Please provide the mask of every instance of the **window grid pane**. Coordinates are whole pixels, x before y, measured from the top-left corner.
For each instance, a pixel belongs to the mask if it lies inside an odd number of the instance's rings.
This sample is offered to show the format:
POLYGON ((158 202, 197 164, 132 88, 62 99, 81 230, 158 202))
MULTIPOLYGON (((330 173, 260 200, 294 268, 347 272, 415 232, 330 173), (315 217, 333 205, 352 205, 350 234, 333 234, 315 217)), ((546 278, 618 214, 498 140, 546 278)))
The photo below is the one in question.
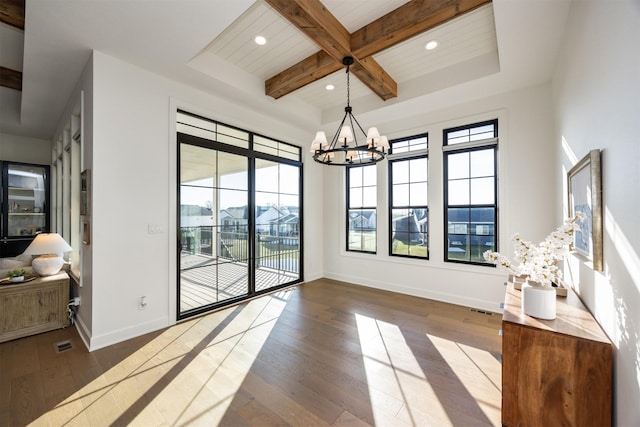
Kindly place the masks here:
POLYGON ((497 138, 497 120, 491 120, 493 121, 484 122, 459 128, 449 129, 444 131, 445 135, 444 141, 444 145, 453 145, 484 140, 485 139, 497 138))
POLYGON ((428 259, 428 156, 425 154, 417 155, 410 152, 428 149, 428 134, 391 141, 392 154, 405 153, 400 157, 390 161, 389 194, 390 205, 389 250, 390 255, 415 258, 428 259))
POLYGON ((391 149, 391 153, 395 154, 413 152, 428 149, 428 134, 424 134, 422 135, 418 135, 411 137, 394 140, 390 142, 391 149))
POLYGON ((376 253, 377 243, 377 216, 376 212, 377 200, 376 165, 347 167, 347 250, 371 253, 376 253))
POLYGON ((497 136, 497 120, 462 127, 443 130, 445 145, 452 145, 487 140, 487 146, 462 147, 444 153, 445 175, 444 183, 447 205, 445 209, 445 230, 447 237, 445 252, 445 261, 459 262, 482 265, 494 266, 485 261, 482 254, 487 250, 497 251, 496 233, 497 227, 496 167, 497 147, 495 140, 497 136))

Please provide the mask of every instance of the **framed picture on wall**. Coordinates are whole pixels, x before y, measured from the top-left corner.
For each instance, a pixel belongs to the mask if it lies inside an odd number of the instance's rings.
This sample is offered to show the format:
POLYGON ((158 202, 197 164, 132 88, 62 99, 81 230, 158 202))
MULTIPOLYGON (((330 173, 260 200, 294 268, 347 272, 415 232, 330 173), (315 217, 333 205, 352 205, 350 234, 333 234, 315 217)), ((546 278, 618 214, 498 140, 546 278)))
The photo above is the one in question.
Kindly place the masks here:
POLYGON ((87 170, 82 171, 80 177, 80 215, 90 215, 90 206, 91 202, 90 191, 90 170, 86 169, 87 170))
POLYGON ((90 221, 86 220, 84 220, 82 224, 82 243, 87 246, 91 244, 91 230, 90 221))
POLYGON ((585 216, 578 224, 580 228, 574 235, 573 249, 593 263, 593 269, 597 271, 603 271, 602 202, 601 161, 601 151, 597 150, 592 150, 573 167, 567 175, 569 199, 568 204, 570 217, 574 216, 579 211, 585 216))

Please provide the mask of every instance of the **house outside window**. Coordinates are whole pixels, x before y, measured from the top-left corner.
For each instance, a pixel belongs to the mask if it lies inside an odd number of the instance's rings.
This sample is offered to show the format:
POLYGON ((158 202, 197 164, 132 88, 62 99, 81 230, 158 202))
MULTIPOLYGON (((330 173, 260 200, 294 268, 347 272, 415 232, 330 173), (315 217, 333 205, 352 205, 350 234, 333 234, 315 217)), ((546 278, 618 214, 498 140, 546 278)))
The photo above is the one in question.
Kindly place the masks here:
POLYGON ((428 134, 422 134, 390 141, 391 149, 389 160, 389 243, 389 255, 424 259, 428 259, 428 134))
POLYGON ((443 135, 444 166, 445 234, 447 238, 445 242, 444 261, 493 266, 485 261, 482 255, 486 250, 497 251, 497 213, 498 209, 497 198, 497 162, 498 140, 497 136, 498 120, 492 120, 444 130, 443 135))
POLYGON ((364 166, 354 166, 346 168, 347 176, 347 238, 346 247, 347 251, 353 251, 369 253, 376 253, 377 237, 377 210, 376 212, 377 201, 376 164, 364 166))

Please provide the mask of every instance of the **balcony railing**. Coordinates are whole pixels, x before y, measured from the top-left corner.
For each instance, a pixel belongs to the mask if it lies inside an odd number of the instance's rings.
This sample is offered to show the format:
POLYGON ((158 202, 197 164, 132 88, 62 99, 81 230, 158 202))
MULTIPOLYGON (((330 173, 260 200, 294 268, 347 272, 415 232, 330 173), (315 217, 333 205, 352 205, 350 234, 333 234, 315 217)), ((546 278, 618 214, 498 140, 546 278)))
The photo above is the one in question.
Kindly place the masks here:
MULTIPOLYGON (((249 263, 249 257, 248 232, 223 231, 214 232, 217 227, 209 226, 197 226, 195 227, 181 227, 181 233, 182 251, 194 255, 202 255, 238 263, 249 263), (215 240, 213 238, 215 232, 215 240)), ((267 268, 275 270, 298 274, 300 254, 299 237, 288 231, 285 235, 273 235, 266 233, 256 233, 256 249, 255 264, 256 268, 267 268)))

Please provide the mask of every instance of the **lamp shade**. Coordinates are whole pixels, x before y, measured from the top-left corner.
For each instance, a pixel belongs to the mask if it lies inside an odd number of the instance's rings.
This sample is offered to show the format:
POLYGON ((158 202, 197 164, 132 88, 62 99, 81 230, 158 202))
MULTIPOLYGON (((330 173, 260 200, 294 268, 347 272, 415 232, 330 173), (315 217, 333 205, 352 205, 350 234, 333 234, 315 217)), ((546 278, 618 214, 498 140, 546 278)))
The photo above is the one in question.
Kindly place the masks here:
POLYGON ((59 254, 73 250, 69 244, 57 233, 45 233, 38 234, 23 254, 30 255, 39 255, 32 262, 33 270, 41 276, 48 276, 58 273, 64 264, 64 259, 59 254))
POLYGON ((377 127, 371 127, 368 129, 367 136, 367 141, 369 142, 368 146, 371 148, 376 148, 380 138, 380 135, 378 130, 377 127))
POLYGON ((381 136, 380 139, 380 143, 379 141, 378 147, 382 149, 384 153, 384 150, 388 150, 390 147, 390 145, 387 137, 385 136, 381 136))
POLYGON ((338 139, 343 145, 345 145, 353 141, 354 139, 352 131, 350 127, 345 125, 346 126, 342 126, 338 139))
POLYGON ((29 245, 23 254, 30 255, 57 254, 72 251, 72 249, 68 243, 57 233, 42 233, 37 235, 30 245, 29 245))
POLYGON ((327 145, 327 141, 325 133, 322 131, 318 131, 313 141, 312 142, 310 151, 313 153, 317 150, 323 149, 322 148, 322 147, 327 145))

